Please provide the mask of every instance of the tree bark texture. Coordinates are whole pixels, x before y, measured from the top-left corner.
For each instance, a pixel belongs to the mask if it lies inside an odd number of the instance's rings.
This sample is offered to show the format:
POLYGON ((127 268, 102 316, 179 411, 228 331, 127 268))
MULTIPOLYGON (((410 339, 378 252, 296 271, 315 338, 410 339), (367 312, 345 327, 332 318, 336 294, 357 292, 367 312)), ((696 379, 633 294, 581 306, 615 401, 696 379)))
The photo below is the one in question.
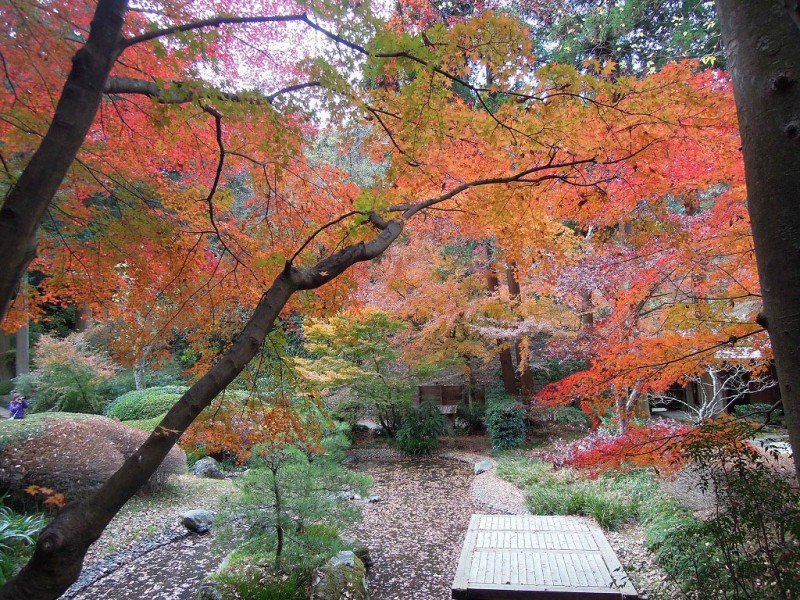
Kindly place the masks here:
POLYGON ((131 498, 154 473, 166 455, 193 421, 241 372, 258 351, 289 298, 297 291, 317 288, 332 280, 354 264, 376 258, 401 234, 404 220, 399 219, 383 223, 381 232, 371 241, 344 248, 311 268, 299 269, 288 264, 262 297, 249 320, 227 353, 180 398, 145 442, 103 485, 98 491, 85 500, 69 505, 41 532, 32 560, 0 590, 0 600, 50 600, 58 597, 78 578, 86 552, 127 500, 131 498))
POLYGON ((29 263, 36 255, 36 234, 39 224, 72 163, 96 115, 102 96, 102 90, 120 50, 122 37, 121 31, 127 8, 127 0, 99 0, 86 45, 76 53, 52 121, 44 138, 0 208, 0 256, 3 262, 0 272, 0 322, 4 318, 29 263))
POLYGON ((733 83, 742 141, 750 217, 763 299, 762 316, 771 340, 794 460, 796 473, 800 479, 800 163, 800 35, 782 0, 716 0, 722 33, 733 83))
MULTIPOLYGON (((525 400, 528 400, 533 392, 534 381, 529 358, 524 361, 518 340, 514 340, 514 350, 520 382, 520 392, 525 400)), ((521 289, 516 276, 516 268, 513 264, 506 267, 506 273, 507 283, 512 304, 516 307, 521 303, 521 289)))
MULTIPOLYGON (((510 346, 498 339, 497 343, 501 368, 501 373, 505 391, 511 395, 516 395, 517 389, 515 373, 510 346)), ((487 267, 486 274, 486 278, 487 290, 492 294, 496 293, 499 288, 499 280, 497 274, 491 267, 487 267)))

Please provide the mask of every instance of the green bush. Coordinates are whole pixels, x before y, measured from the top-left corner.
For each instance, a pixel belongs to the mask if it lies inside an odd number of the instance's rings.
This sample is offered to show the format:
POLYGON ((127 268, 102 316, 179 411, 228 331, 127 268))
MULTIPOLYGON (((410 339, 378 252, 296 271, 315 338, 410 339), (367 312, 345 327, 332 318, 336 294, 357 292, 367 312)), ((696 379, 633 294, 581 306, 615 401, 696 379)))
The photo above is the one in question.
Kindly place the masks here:
POLYGON ((42 515, 21 515, 14 512, 4 506, 0 506, 0 586, 4 585, 9 578, 16 574, 32 553, 38 534, 45 524, 42 515))
POLYGON ((456 409, 456 421, 466 433, 478 433, 484 430, 485 426, 485 418, 486 408, 485 404, 480 404, 476 403, 471 405, 463 404, 459 404, 456 409))
POLYGON ((555 420, 560 423, 576 427, 587 428, 591 426, 591 418, 585 412, 578 408, 569 406, 563 406, 556 409, 555 414, 555 420))
POLYGON ((431 453, 438 445, 440 437, 445 429, 445 419, 437 406, 430 402, 424 402, 418 406, 413 408, 404 418, 401 426, 396 435, 397 446, 404 452, 414 455, 431 453))
POLYGON ((526 413, 522 405, 510 402, 496 402, 487 405, 486 416, 486 424, 493 450, 497 451, 514 448, 524 447, 526 436, 526 413))
POLYGON ((165 386, 132 391, 122 395, 107 406, 104 411, 105 416, 123 421, 130 421, 154 418, 168 411, 183 394, 187 388, 179 386, 165 386))

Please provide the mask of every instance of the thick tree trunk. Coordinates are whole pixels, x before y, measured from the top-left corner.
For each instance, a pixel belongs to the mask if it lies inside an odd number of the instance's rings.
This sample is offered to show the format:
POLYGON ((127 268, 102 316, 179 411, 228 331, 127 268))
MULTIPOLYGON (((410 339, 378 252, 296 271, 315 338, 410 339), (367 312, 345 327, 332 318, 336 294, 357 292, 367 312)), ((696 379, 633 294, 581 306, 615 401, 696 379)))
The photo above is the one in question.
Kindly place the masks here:
POLYGON ((51 124, 39 147, 7 196, 0 210, 0 253, 4 264, 0 272, 0 321, 4 319, 22 276, 36 253, 36 233, 41 220, 73 161, 93 121, 102 97, 102 90, 120 50, 121 32, 127 6, 127 0, 99 0, 86 45, 76 53, 51 124))
POLYGON ((227 353, 180 398, 145 442, 99 490, 87 499, 68 506, 41 532, 32 560, 0 590, 0 600, 51 600, 61 595, 78 577, 86 551, 120 509, 147 481, 182 434, 201 412, 240 373, 259 350, 285 304, 294 292, 317 288, 332 280, 356 263, 369 260, 381 254, 402 233, 403 220, 380 221, 381 233, 369 242, 347 247, 309 269, 297 269, 288 265, 262 297, 252 316, 227 353))
POLYGON ((717 0, 723 38, 733 81, 744 157, 749 209, 763 299, 763 311, 759 322, 766 326, 771 340, 794 460, 796 473, 800 479, 800 176, 797 171, 800 152, 800 31, 787 13, 783 0, 717 0))
MULTIPOLYGON (((529 399, 533 391, 533 376, 528 357, 523 357, 521 351, 519 341, 515 339, 514 346, 514 350, 517 363, 517 371, 519 372, 520 388, 520 392, 525 399, 529 399)), ((513 264, 506 267, 506 275, 510 298, 515 307, 519 305, 521 301, 521 289, 516 276, 516 268, 513 264)))
MULTIPOLYGON (((515 395, 517 391, 516 379, 511 350, 508 344, 498 339, 497 343, 499 351, 499 356, 502 378, 505 390, 508 394, 515 395)), ((487 290, 491 293, 496 293, 499 287, 499 280, 496 272, 491 268, 487 266, 486 275, 487 290)))

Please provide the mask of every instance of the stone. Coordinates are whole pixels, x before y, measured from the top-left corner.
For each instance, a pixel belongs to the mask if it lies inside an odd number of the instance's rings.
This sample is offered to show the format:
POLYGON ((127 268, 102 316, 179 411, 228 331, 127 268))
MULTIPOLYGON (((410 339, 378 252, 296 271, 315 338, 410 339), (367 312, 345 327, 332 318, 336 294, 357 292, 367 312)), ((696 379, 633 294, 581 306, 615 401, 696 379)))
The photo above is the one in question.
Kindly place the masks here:
POLYGON ((367 503, 376 503, 381 501, 381 497, 377 495, 371 495, 364 501, 367 503))
POLYGON ((192 473, 201 478, 224 479, 224 473, 218 461, 211 457, 206 457, 197 461, 192 468, 192 473))
POLYGON ((361 560, 352 551, 342 551, 332 558, 322 567, 315 571, 309 600, 342 600, 346 598, 354 600, 369 600, 366 578, 366 569, 361 560))
POLYGON ((362 562, 366 570, 370 571, 374 563, 371 557, 370 551, 367 545, 363 542, 352 536, 342 536, 341 541, 346 545, 353 548, 354 553, 362 562))
POLYGON ((204 534, 209 531, 213 522, 214 518, 212 513, 203 509, 196 509, 188 511, 182 515, 182 524, 190 531, 200 534, 204 534))
POLYGON ((477 475, 481 474, 490 470, 495 466, 492 460, 484 459, 485 460, 480 460, 474 463, 474 474, 477 475))

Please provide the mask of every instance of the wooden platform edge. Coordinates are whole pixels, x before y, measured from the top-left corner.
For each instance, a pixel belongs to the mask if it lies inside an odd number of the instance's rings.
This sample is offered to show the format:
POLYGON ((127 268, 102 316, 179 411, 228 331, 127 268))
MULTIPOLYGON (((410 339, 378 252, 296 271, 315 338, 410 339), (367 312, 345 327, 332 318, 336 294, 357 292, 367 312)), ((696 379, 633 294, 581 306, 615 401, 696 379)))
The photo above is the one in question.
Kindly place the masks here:
POLYGON ((451 598, 455 600, 467 599, 467 591, 469 579, 469 571, 471 564, 470 556, 476 546, 477 527, 483 514, 472 514, 466 536, 462 546, 462 550, 460 555, 456 574, 453 581, 451 598))

